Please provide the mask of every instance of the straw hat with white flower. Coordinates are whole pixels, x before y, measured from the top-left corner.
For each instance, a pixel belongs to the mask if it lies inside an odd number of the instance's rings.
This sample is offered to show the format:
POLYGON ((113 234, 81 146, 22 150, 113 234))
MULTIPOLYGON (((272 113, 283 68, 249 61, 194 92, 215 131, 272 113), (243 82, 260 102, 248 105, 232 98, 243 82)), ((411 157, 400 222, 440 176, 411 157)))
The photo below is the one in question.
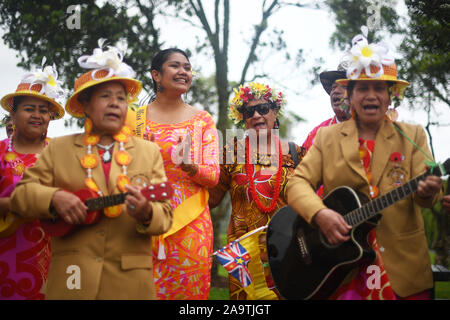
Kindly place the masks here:
POLYGON ((44 56, 42 63, 42 69, 34 72, 29 72, 23 76, 15 92, 5 95, 1 100, 0 104, 6 111, 11 112, 13 107, 15 97, 26 96, 38 98, 50 102, 50 119, 54 120, 62 118, 65 114, 64 109, 56 100, 62 98, 64 94, 64 91, 61 86, 61 82, 57 80, 58 76, 55 65, 51 66, 44 66, 46 59, 44 56))
POLYGON ((81 75, 75 82, 74 88, 75 92, 68 100, 65 107, 67 112, 73 116, 79 118, 85 117, 83 106, 78 98, 81 92, 89 88, 99 84, 111 81, 117 81, 123 84, 126 90, 128 97, 128 102, 130 103, 136 100, 142 89, 142 83, 132 77, 136 76, 134 71, 130 66, 123 62, 123 55, 121 51, 115 47, 109 46, 107 50, 103 51, 103 45, 106 39, 98 39, 99 48, 94 50, 92 55, 87 55, 81 56, 78 60, 79 66, 92 70, 81 75))
POLYGON ((342 63, 348 66, 346 72, 347 78, 336 80, 336 83, 347 85, 349 81, 374 80, 382 80, 394 83, 390 88, 391 99, 396 100, 402 100, 405 89, 409 86, 409 82, 397 78, 397 70, 394 58, 390 55, 388 46, 384 43, 375 43, 369 44, 367 39, 368 29, 366 26, 361 27, 362 34, 355 36, 352 40, 352 49, 343 56, 342 63))

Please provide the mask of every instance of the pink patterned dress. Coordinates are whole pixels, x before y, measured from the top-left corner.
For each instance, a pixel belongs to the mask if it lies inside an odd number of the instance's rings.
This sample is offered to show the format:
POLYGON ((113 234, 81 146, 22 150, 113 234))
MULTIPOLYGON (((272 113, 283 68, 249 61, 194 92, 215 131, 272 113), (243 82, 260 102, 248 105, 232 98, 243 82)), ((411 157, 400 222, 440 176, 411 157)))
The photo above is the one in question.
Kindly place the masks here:
MULTIPOLYGON (((34 221, 22 224, 11 236, 4 238, 0 238, 0 299, 28 300, 37 299, 44 299, 44 295, 40 291, 47 278, 48 271, 50 260, 50 238, 44 232, 40 225, 39 220, 34 221)), ((9 197, 13 191, 17 183, 22 179, 22 175, 14 175, 10 164, 3 159, 8 150, 9 138, 0 142, 0 197, 9 197)), ((19 159, 17 163, 21 161, 27 168, 33 166, 36 160, 36 154, 21 154, 17 153, 19 159)))
POLYGON ((180 300, 185 299, 208 299, 210 286, 210 272, 212 264, 213 231, 208 202, 208 189, 216 185, 220 175, 217 134, 215 123, 207 111, 201 111, 188 120, 177 124, 160 124, 147 120, 145 133, 153 136, 161 150, 167 177, 174 189, 174 195, 171 201, 174 211, 174 222, 171 230, 163 236, 154 237, 153 250, 153 262, 155 285, 158 299, 180 300), (181 160, 180 156, 179 139, 188 137, 191 139, 190 150, 185 149, 184 154, 194 163, 198 165, 198 171, 192 176, 181 170, 179 164, 181 160), (200 209, 194 215, 195 207, 200 209))

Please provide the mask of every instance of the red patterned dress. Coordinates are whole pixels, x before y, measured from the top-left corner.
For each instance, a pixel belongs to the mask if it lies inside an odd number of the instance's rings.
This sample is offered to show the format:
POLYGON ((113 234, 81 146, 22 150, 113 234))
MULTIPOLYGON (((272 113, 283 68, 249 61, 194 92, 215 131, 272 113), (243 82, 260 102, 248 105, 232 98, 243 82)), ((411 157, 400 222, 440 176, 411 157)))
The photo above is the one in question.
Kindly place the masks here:
MULTIPOLYGON (((257 205, 249 188, 249 180, 244 158, 246 148, 243 140, 237 140, 226 145, 223 150, 223 163, 221 167, 220 179, 217 188, 230 193, 231 198, 232 210, 227 232, 227 242, 230 243, 251 231, 268 224, 273 215, 282 207, 287 204, 285 190, 288 179, 295 169, 295 164, 291 153, 282 155, 281 186, 277 203, 273 211, 267 213, 262 211, 257 205)), ((258 154, 256 150, 252 150, 252 159, 256 159, 253 173, 256 195, 266 207, 272 204, 278 166, 277 155, 264 154, 258 154)), ((254 284, 264 296, 263 300, 279 299, 278 293, 275 289, 269 269, 266 244, 265 243, 266 231, 263 231, 259 239, 260 258, 265 278, 265 283, 254 284)), ((248 293, 236 277, 230 276, 229 281, 230 299, 235 300, 248 300, 248 293)), ((298 160, 301 161, 305 154, 305 150, 296 145, 298 160)))
MULTIPOLYGON (((12 235, 4 238, 0 238, 0 299, 27 300, 44 299, 44 295, 40 292, 43 284, 46 282, 50 260, 50 238, 44 232, 40 225, 39 219, 22 224, 12 235)), ((13 191, 16 185, 22 178, 22 174, 16 176, 13 172, 14 166, 21 163, 27 168, 33 166, 36 160, 36 154, 24 154, 16 153, 19 159, 12 163, 5 161, 4 157, 8 150, 9 138, 0 142, 0 197, 9 197, 13 191)))

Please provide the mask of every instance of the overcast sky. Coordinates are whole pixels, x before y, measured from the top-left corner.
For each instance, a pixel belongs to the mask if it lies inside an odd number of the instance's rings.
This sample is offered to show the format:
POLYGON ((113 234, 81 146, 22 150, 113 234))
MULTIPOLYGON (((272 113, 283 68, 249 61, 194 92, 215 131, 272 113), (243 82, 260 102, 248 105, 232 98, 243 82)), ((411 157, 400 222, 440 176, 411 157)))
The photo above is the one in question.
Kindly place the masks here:
MULTIPOLYGON (((309 131, 321 122, 333 115, 328 96, 320 84, 310 87, 308 70, 315 64, 315 60, 321 57, 325 59, 324 67, 331 70, 336 68, 343 54, 340 50, 332 50, 329 46, 329 39, 334 29, 334 21, 329 13, 321 10, 288 8, 280 11, 270 18, 269 23, 284 31, 284 38, 287 43, 289 51, 295 60, 295 55, 298 49, 302 48, 304 52, 305 63, 300 68, 294 69, 294 61, 285 64, 282 53, 273 52, 265 57, 264 63, 256 72, 261 71, 270 72, 271 76, 270 80, 261 81, 285 91, 288 103, 287 108, 293 111, 306 120, 292 130, 290 139, 298 144, 302 144, 309 131)), ((259 0, 245 1, 231 1, 229 64, 229 80, 239 80, 248 50, 248 46, 244 41, 249 41, 253 33, 252 25, 260 20, 259 0)), ((155 25, 161 28, 161 37, 166 47, 176 46, 184 49, 189 48, 193 51, 196 40, 195 36, 205 37, 203 31, 194 28, 185 23, 177 23, 173 19, 160 17, 155 25)), ((6 47, 0 39, 0 97, 14 91, 22 76, 26 71, 17 67, 16 52, 6 47)), ((433 141, 437 160, 443 161, 450 156, 450 127, 432 128, 433 141)), ((204 54, 191 56, 191 60, 194 70, 198 70, 202 76, 209 76, 214 70, 213 59, 204 54)), ((411 112, 404 106, 399 108, 399 121, 426 125, 426 112, 411 112)), ((48 137, 53 137, 82 131, 79 128, 64 128, 64 119, 50 122, 48 137)), ((437 105, 438 114, 433 115, 434 119, 447 119, 450 124, 450 111, 448 107, 437 105)), ((396 52, 396 47, 398 43, 391 39, 384 39, 393 51, 396 58, 402 58, 396 52)), ((400 0, 396 9, 404 13, 404 6, 400 0)), ((0 131, 0 139, 4 139, 6 135, 4 129, 0 131)), ((66 31, 68 35, 77 30, 66 31)), ((0 109, 0 114, 4 115, 4 110, 0 109)))

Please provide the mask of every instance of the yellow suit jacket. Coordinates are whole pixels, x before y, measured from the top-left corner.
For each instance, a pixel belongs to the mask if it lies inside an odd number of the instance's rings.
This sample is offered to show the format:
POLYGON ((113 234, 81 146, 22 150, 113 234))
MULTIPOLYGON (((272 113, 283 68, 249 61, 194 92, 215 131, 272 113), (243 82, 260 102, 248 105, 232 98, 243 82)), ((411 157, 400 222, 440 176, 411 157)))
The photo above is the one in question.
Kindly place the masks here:
MULTIPOLYGON (((359 156, 358 132, 355 121, 351 119, 342 123, 320 129, 312 147, 297 168, 287 184, 287 192, 288 204, 310 223, 317 212, 326 207, 314 191, 323 183, 325 195, 338 186, 348 186, 369 196, 369 183, 359 156)), ((383 261, 393 289, 400 296, 407 296, 432 287, 432 274, 420 206, 429 207, 437 200, 438 196, 431 200, 425 201, 413 194, 381 212, 382 218, 375 230, 383 261)), ((381 195, 397 187, 396 183, 405 183, 426 171, 425 156, 395 129, 392 122, 385 120, 377 133, 372 160, 372 183, 378 187, 381 195), (391 160, 391 154, 398 151, 405 158, 397 162, 391 160)), ((425 152, 430 154, 424 130, 419 126, 402 123, 395 124, 425 152)))
MULTIPOLYGON (((83 226, 66 236, 51 239, 51 247, 52 253, 46 293, 46 299, 156 299, 152 267, 152 247, 151 236, 162 234, 170 228, 172 221, 172 210, 169 200, 158 202, 150 202, 153 210, 153 217, 149 226, 145 227, 128 215, 124 204, 122 213, 116 218, 109 218, 105 216, 95 225, 83 226)), ((86 154, 86 148, 83 143, 84 133, 53 139, 40 155, 33 168, 27 170, 12 195, 11 202, 12 211, 22 216, 42 219, 51 218, 49 211, 52 195, 58 190, 76 191, 86 187, 83 182, 87 175, 79 160, 86 154)), ((135 178, 146 179, 148 183, 159 183, 166 180, 162 157, 156 144, 133 137, 124 146, 133 159, 127 168, 127 175, 133 182, 135 178)), ((104 195, 121 193, 116 185, 116 177, 123 172, 118 164, 112 159, 108 186, 100 163, 91 174, 104 195)), ((119 150, 117 142, 114 147, 113 157, 119 150)), ((93 147, 93 153, 97 153, 97 147, 93 147)))

